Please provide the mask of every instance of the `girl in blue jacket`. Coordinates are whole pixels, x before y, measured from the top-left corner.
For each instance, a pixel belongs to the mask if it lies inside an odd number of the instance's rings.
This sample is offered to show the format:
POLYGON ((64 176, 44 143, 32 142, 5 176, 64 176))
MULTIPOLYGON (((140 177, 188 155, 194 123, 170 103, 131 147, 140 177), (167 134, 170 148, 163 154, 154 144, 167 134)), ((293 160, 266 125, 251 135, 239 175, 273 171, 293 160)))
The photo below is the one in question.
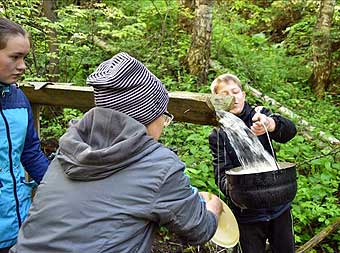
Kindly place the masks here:
POLYGON ((23 74, 26 67, 24 60, 30 49, 30 44, 28 35, 24 29, 16 23, 0 17, 0 253, 7 253, 10 247, 16 243, 18 231, 24 219, 26 218, 31 201, 31 191, 33 186, 40 182, 48 166, 48 161, 40 148, 40 142, 34 126, 32 111, 28 100, 24 94, 15 84, 18 79, 23 74), (25 178, 25 169, 34 181, 27 182, 25 178))

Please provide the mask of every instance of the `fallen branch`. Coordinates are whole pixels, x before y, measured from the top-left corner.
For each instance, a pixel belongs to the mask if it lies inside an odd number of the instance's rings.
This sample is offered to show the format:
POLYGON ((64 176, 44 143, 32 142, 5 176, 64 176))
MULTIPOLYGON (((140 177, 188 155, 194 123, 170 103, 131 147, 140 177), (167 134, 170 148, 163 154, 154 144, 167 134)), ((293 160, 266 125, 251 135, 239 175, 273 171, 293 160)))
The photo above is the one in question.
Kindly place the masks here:
POLYGON ((93 36, 93 43, 98 47, 107 52, 115 54, 116 52, 115 48, 112 47, 98 37, 97 36, 93 36))
MULTIPOLYGON (((297 124, 302 126, 306 128, 309 132, 312 132, 316 128, 312 126, 300 116, 295 114, 294 112, 283 106, 275 100, 265 95, 256 89, 248 85, 249 90, 251 91, 253 95, 262 99, 267 102, 268 102, 277 107, 279 112, 293 119, 295 119, 299 122, 297 124)), ((322 140, 331 144, 335 145, 339 145, 340 141, 336 138, 332 136, 327 136, 325 132, 321 131, 319 131, 319 135, 321 139, 322 140)), ((309 139, 310 139, 310 135, 305 132, 301 133, 309 139)))
POLYGON ((306 243, 297 250, 296 253, 301 253, 306 252, 314 247, 330 234, 334 231, 338 229, 340 226, 340 217, 339 217, 330 225, 324 229, 318 234, 316 235, 306 243))

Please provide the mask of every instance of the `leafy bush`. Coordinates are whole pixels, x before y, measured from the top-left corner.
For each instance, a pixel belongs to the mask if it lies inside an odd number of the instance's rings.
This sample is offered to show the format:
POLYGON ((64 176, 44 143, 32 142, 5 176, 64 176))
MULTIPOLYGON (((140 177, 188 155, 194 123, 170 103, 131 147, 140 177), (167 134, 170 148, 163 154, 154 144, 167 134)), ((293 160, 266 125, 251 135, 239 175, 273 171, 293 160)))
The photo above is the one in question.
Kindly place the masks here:
POLYGON ((41 121, 41 127, 40 132, 41 130, 42 141, 46 141, 50 139, 58 140, 65 132, 69 125, 70 121, 82 117, 83 113, 76 109, 72 109, 66 108, 62 110, 62 114, 56 116, 49 119, 42 118, 41 121))
POLYGON ((166 146, 174 148, 180 158, 186 165, 186 174, 190 177, 191 183, 201 191, 206 191, 213 192, 223 198, 220 193, 215 183, 212 164, 212 154, 211 156, 208 140, 208 136, 212 130, 212 126, 199 126, 187 123, 175 123, 167 128, 166 127, 160 140, 166 146))

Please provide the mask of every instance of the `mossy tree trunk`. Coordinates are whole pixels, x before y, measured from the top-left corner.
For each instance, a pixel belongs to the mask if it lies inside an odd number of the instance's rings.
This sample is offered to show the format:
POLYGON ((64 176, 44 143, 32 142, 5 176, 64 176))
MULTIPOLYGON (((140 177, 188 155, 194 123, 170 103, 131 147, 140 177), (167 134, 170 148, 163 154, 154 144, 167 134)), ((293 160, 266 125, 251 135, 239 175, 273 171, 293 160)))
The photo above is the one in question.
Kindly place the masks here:
POLYGON ((192 34, 193 23, 193 19, 195 8, 195 0, 179 0, 181 11, 178 19, 178 23, 180 27, 188 33, 192 34))
POLYGON ((198 77, 198 85, 206 84, 207 83, 210 55, 211 41, 212 19, 213 4, 213 0, 195 0, 195 18, 193 26, 191 47, 190 48, 187 57, 187 63, 189 68, 190 74, 194 75, 198 77))
MULTIPOLYGON (((59 62, 57 36, 56 30, 50 27, 47 31, 49 52, 50 53, 49 62, 46 68, 47 72, 48 81, 54 82, 58 82, 59 66, 58 68, 59 62)), ((55 13, 56 7, 56 2, 54 1, 47 0, 43 0, 42 4, 42 8, 44 16, 48 19, 49 19, 51 23, 53 23, 57 21, 57 17, 55 13)))
POLYGON ((313 35, 313 72, 310 80, 313 89, 315 93, 318 97, 323 97, 325 92, 329 86, 331 69, 332 68, 331 61, 331 28, 333 20, 333 16, 335 4, 336 0, 322 0, 320 3, 320 8, 318 17, 317 21, 313 35))

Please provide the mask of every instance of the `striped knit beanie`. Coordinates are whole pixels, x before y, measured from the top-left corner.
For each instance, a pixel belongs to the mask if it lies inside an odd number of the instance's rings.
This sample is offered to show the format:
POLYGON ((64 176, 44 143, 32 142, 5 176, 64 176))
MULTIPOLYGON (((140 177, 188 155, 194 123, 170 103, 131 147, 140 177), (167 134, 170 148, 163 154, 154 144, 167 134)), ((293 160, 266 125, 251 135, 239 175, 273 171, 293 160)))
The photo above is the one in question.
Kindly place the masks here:
POLYGON ((169 98, 168 93, 161 81, 154 75, 140 62, 126 53, 119 53, 110 59, 101 63, 95 71, 87 79, 87 84, 93 86, 94 92, 95 104, 99 107, 110 108, 126 114, 143 124, 147 125, 159 117, 166 111, 169 98))

